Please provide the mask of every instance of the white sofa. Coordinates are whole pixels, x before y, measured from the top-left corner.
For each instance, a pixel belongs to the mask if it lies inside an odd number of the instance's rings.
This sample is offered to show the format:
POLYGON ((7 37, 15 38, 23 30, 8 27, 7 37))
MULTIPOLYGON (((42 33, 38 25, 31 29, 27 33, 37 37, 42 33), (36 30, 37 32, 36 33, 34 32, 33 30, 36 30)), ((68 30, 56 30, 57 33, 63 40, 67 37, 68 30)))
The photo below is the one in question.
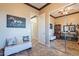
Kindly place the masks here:
POLYGON ((56 35, 55 37, 54 34, 53 29, 49 29, 49 37, 50 39, 48 40, 55 40, 56 39, 56 35))
POLYGON ((26 42, 24 43, 12 46, 9 46, 5 47, 4 52, 4 56, 7 56, 12 54, 17 53, 21 51, 25 50, 29 48, 32 48, 32 43, 30 42, 26 42))
POLYGON ((55 40, 56 38, 56 36, 52 36, 51 35, 50 40, 55 40))

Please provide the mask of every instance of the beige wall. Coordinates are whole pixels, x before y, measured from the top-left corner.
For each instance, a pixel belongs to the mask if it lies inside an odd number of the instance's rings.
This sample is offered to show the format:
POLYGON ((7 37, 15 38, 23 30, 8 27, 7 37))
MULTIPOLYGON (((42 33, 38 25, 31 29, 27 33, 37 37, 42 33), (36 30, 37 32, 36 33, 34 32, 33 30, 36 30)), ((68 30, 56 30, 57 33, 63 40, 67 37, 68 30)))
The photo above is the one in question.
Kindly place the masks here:
POLYGON ((25 36, 29 35, 30 37, 30 41, 31 39, 31 34, 32 36, 31 32, 31 28, 30 17, 34 15, 36 15, 40 12, 38 11, 37 10, 30 7, 24 4, 19 4, 21 3, 17 4, 0 4, 0 48, 3 48, 5 45, 5 39, 9 37, 13 37, 12 38, 16 37, 18 40, 18 44, 21 43, 22 43, 23 36, 25 36), (27 18, 26 19, 26 28, 7 28, 6 25, 7 20, 6 16, 7 14, 16 16, 21 17, 27 18))
POLYGON ((55 22, 55 18, 54 18, 50 16, 50 23, 54 24, 55 22))
POLYGON ((57 23, 64 24, 64 20, 66 20, 68 25, 69 24, 71 23, 74 24, 79 24, 79 13, 76 14, 74 14, 64 17, 57 18, 57 23), (61 20, 61 21, 60 22, 60 20, 61 20))

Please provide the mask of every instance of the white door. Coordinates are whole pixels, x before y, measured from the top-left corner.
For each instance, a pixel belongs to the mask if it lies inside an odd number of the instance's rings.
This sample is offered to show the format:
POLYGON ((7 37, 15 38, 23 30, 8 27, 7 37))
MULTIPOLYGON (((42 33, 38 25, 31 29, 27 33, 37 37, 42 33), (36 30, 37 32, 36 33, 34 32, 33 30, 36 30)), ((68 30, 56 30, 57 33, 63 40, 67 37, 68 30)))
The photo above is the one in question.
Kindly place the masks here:
POLYGON ((45 14, 42 14, 38 16, 38 38, 40 43, 45 44, 45 14))
POLYGON ((38 35, 37 30, 38 32, 37 27, 37 17, 35 17, 31 19, 32 29, 32 39, 37 39, 37 33, 38 35))

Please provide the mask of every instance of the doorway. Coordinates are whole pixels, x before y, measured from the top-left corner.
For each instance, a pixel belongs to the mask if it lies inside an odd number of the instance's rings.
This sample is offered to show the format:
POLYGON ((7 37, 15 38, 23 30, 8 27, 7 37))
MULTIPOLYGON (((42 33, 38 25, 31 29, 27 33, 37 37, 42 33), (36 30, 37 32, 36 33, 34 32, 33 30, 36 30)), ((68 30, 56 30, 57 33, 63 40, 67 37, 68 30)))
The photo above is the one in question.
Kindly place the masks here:
POLYGON ((37 22, 37 17, 36 16, 32 18, 31 17, 31 21, 32 31, 32 39, 37 39, 38 38, 37 34, 38 34, 37 22))

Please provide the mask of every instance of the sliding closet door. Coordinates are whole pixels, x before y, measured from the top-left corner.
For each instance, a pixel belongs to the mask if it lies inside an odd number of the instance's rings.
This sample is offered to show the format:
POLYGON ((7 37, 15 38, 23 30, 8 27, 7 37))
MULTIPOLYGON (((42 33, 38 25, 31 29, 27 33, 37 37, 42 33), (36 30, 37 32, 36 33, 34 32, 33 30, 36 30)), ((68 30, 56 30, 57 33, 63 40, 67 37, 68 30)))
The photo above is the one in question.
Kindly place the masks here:
POLYGON ((50 30, 49 34, 50 32, 50 46, 51 48, 55 48, 55 49, 60 51, 65 52, 65 47, 66 47, 65 43, 66 41, 65 36, 65 32, 63 30, 63 26, 65 23, 65 21, 63 17, 59 18, 54 18, 50 16, 50 23, 51 25, 49 30, 50 30))
POLYGON ((38 38, 40 43, 45 44, 45 14, 42 14, 38 16, 38 38))
POLYGON ((66 16, 67 21, 66 24, 67 28, 68 26, 68 31, 66 33, 66 52, 72 55, 79 55, 79 13, 74 13, 73 11, 78 12, 79 10, 79 2, 78 4, 74 4, 74 5, 67 7, 70 8, 74 8, 69 11, 70 13, 72 11, 73 14, 71 15, 66 16))

